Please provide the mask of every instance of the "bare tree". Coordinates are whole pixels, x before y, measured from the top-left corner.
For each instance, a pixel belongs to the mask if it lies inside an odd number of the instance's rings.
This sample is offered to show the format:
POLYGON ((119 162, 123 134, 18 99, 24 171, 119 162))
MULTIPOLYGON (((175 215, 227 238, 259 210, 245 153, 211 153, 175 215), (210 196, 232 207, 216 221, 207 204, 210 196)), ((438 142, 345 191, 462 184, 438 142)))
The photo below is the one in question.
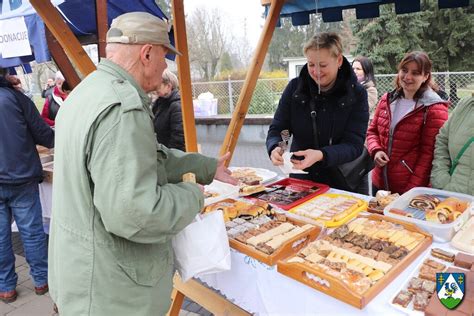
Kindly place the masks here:
POLYGON ((233 55, 237 58, 238 63, 235 64, 240 68, 247 68, 250 63, 254 50, 249 43, 248 36, 247 19, 245 18, 243 23, 242 30, 242 34, 232 39, 232 51, 233 55))
POLYGON ((204 79, 211 80, 216 75, 219 62, 228 45, 229 40, 227 28, 224 23, 223 18, 223 14, 217 9, 210 10, 205 8, 198 8, 192 13, 187 22, 187 31, 189 48, 190 60, 191 64, 198 68, 204 79))

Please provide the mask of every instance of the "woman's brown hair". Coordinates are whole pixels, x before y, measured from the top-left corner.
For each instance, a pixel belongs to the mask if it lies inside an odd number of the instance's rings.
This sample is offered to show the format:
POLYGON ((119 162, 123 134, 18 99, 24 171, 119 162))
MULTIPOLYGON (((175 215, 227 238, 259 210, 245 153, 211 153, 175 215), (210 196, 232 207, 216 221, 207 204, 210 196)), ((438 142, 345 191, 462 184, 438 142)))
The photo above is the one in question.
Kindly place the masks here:
POLYGON ((413 97, 416 99, 420 98, 423 94, 429 87, 435 91, 438 91, 438 86, 432 80, 432 62, 426 53, 421 51, 414 51, 406 54, 399 64, 397 68, 398 72, 395 81, 397 93, 398 92, 403 94, 403 90, 400 83, 400 79, 398 74, 402 68, 403 68, 409 63, 414 61, 417 65, 419 70, 423 75, 427 74, 428 76, 425 82, 423 83, 413 97))

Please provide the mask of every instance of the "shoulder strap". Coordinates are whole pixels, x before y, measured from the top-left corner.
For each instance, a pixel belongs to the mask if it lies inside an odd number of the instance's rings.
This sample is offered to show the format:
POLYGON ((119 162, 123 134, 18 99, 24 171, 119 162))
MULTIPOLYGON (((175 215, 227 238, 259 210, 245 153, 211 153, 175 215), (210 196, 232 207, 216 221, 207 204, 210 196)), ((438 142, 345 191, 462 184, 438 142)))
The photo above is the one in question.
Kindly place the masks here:
POLYGON ((462 148, 456 157, 452 162, 451 168, 450 169, 449 174, 452 175, 458 164, 460 159, 463 155, 467 149, 474 141, 474 136, 467 140, 467 141, 463 146, 462 148))
POLYGON ((317 130, 317 126, 316 122, 317 116, 316 107, 314 99, 311 99, 309 103, 310 103, 310 107, 311 111, 310 113, 312 122, 313 142, 316 150, 317 149, 319 148, 319 143, 317 130))

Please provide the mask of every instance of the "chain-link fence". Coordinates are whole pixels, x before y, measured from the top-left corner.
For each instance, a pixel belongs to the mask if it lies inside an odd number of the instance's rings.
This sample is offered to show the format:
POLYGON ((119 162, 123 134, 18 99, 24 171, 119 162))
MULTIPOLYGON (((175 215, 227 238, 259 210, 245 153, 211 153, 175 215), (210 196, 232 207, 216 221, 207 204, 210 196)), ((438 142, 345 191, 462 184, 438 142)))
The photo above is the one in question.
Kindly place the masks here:
MULTIPOLYGON (((207 92, 211 92, 218 101, 218 114, 228 114, 232 113, 240 95, 244 82, 243 80, 227 80, 229 81, 206 82, 198 82, 192 84, 193 96, 194 100, 202 93, 207 92)), ((282 78, 278 79, 258 79, 249 108, 248 114, 273 114, 277 108, 278 102, 284 89, 288 83, 288 78, 282 78)), ((444 73, 433 73, 433 78, 440 88, 445 93, 444 97, 449 97, 453 107, 457 104, 458 100, 474 93, 474 72, 448 72, 444 73)), ((377 75, 376 80, 377 89, 380 97, 387 92, 393 90, 394 86, 395 74, 377 75)))

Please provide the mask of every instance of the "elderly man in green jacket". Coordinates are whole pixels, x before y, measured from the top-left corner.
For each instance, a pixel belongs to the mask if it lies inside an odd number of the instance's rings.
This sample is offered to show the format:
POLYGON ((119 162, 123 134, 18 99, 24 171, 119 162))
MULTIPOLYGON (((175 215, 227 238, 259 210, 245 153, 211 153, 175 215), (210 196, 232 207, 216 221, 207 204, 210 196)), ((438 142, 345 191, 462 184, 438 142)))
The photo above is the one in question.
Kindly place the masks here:
POLYGON ((218 160, 197 154, 187 154, 177 150, 168 149, 156 142, 149 99, 146 93, 157 89, 166 66, 165 57, 166 53, 177 53, 170 43, 165 22, 147 12, 126 13, 114 19, 107 35, 107 59, 101 61, 97 70, 91 74, 72 92, 57 116, 56 133, 55 169, 53 183, 53 213, 49 251, 49 283, 51 296, 56 303, 61 315, 164 315, 169 308, 173 271, 173 252, 170 241, 172 237, 188 225, 203 206, 203 194, 201 185, 181 182, 183 173, 194 172, 199 183, 207 184, 214 179, 236 184, 224 164, 227 155, 218 160))

